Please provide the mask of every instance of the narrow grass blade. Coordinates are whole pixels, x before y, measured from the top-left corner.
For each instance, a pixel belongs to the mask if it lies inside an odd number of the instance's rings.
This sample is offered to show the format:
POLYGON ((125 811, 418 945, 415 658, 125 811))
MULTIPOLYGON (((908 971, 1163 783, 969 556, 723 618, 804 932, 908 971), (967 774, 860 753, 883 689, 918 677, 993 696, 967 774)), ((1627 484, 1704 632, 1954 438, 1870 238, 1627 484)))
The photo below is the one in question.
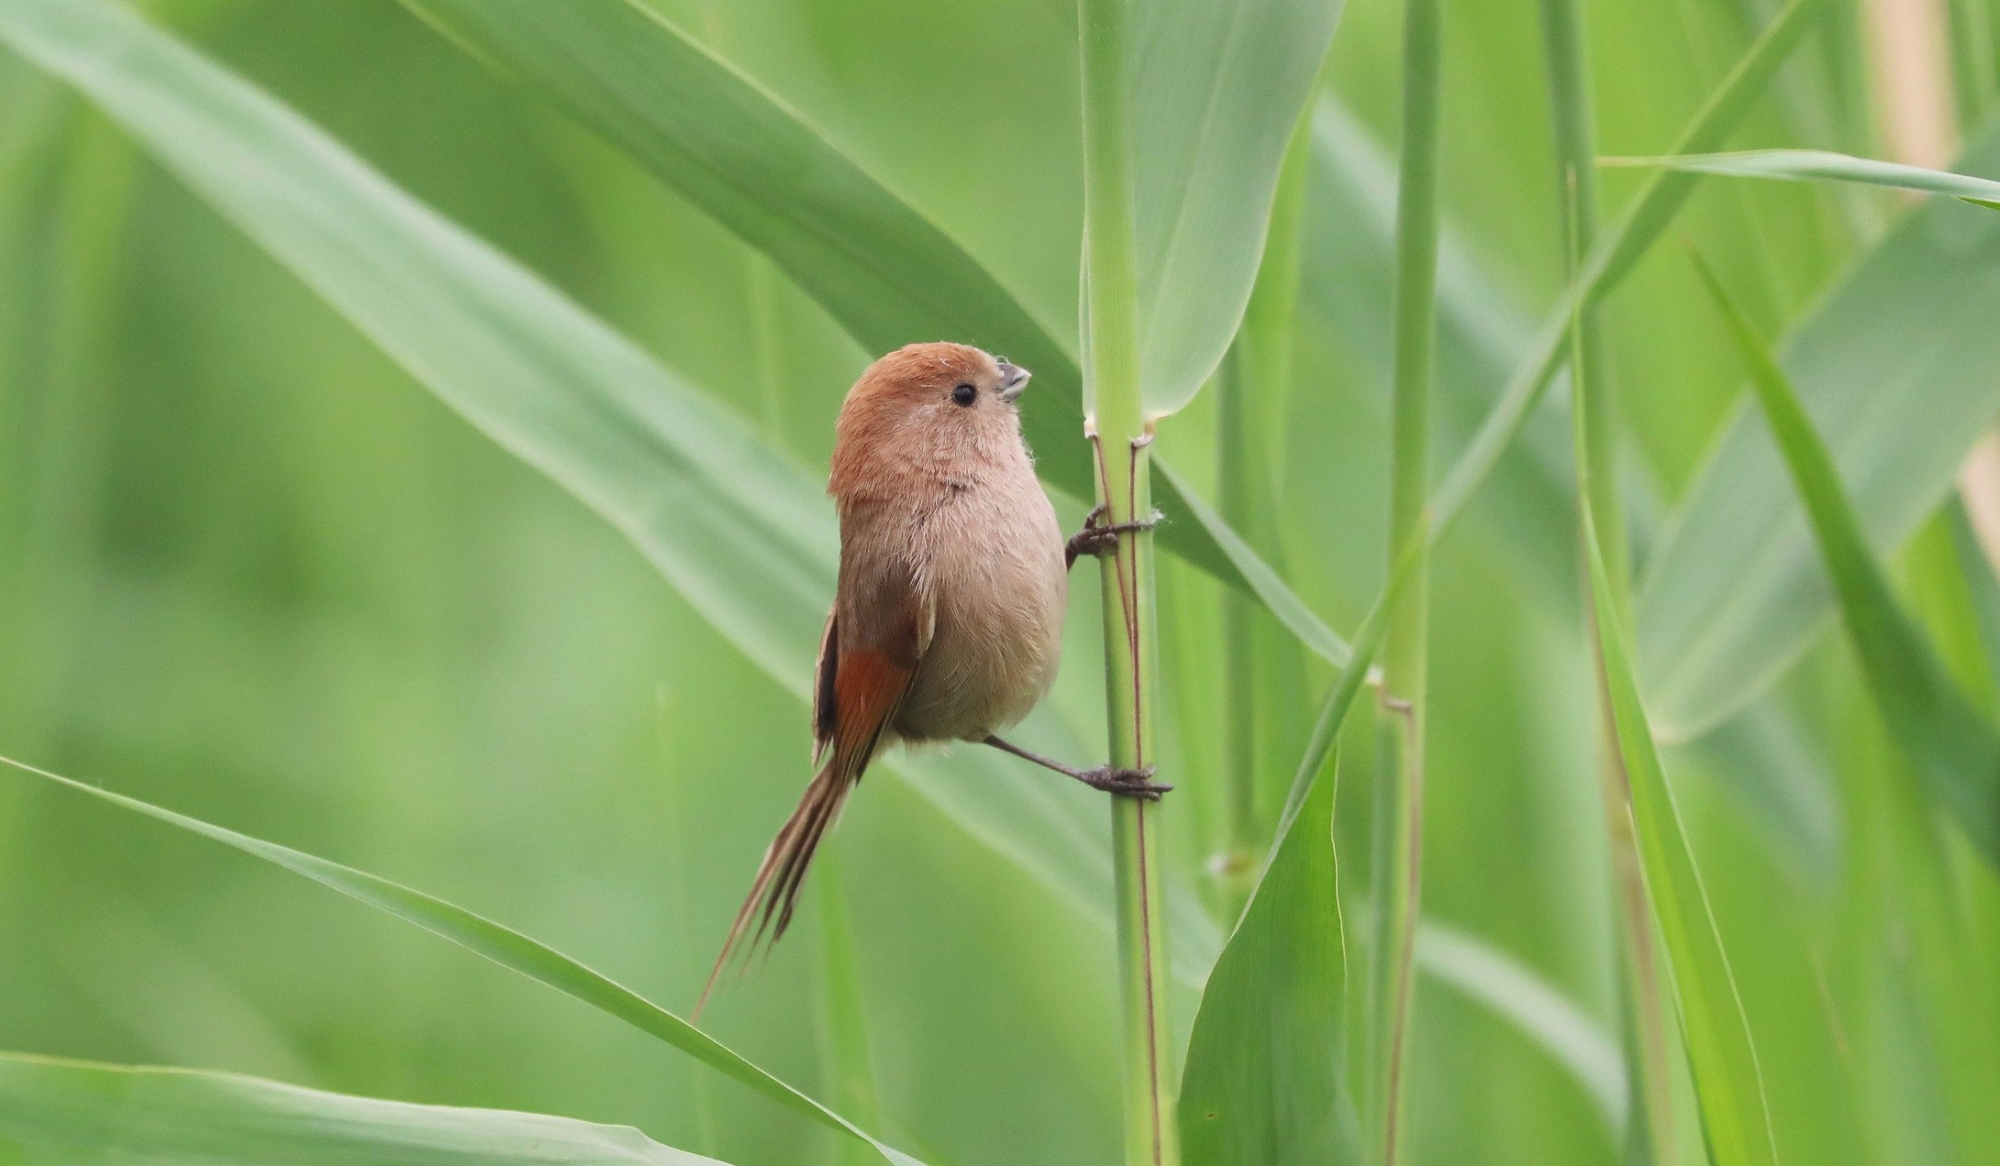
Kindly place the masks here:
POLYGON ((843 1117, 761 1069, 680 1018, 540 942, 442 900, 363 871, 218 826, 1 756, 0 763, 123 809, 216 841, 302 876, 443 937, 491 961, 554 988, 679 1049, 763 1095, 826 1126, 866 1142, 897 1166, 919 1166, 915 1160, 878 1142, 843 1117))
MULTIPOLYGON (((797 111, 667 21, 630 0, 405 0, 406 4, 474 54, 597 131, 772 260, 869 351, 883 352, 913 341, 955 339, 1000 351, 1036 374, 1022 423, 1045 479, 1076 499, 1092 498, 1095 486, 1083 425, 1083 377, 1076 356, 986 269, 922 211, 886 188, 797 111)), ((1171 519, 1158 532, 1162 546, 1268 604, 1274 582, 1286 600, 1273 614, 1310 643, 1323 628, 1296 619, 1303 606, 1212 509, 1186 506, 1184 489, 1169 484, 1157 500, 1171 519)), ((1223 315, 1213 308, 1214 286, 1203 284, 1199 300, 1205 322, 1223 315)), ((1210 185, 1236 199, 1246 192, 1233 180, 1210 185)))
MULTIPOLYGON (((1593 162, 1595 135, 1585 56, 1583 19, 1575 0, 1540 0, 1539 9, 1545 62, 1549 77, 1551 128, 1556 149, 1566 276, 1574 281, 1581 273, 1583 256, 1593 248, 1599 231, 1598 181, 1593 162)), ((1590 410, 1594 429, 1586 436, 1593 446, 1593 463, 1601 472, 1593 481, 1598 492, 1593 503, 1612 573, 1622 598, 1629 571, 1625 522, 1617 484, 1615 414, 1609 409, 1590 410)), ((1573 385, 1586 384, 1606 399, 1602 340, 1597 326, 1595 297, 1586 296, 1575 302, 1569 366, 1573 385)))
MULTIPOLYGON (((1228 525, 1258 542, 1283 565, 1282 501, 1273 470, 1293 419, 1290 407, 1299 282, 1303 196, 1312 143, 1310 118, 1301 118, 1293 132, 1280 175, 1263 257, 1240 328, 1214 379, 1217 504, 1228 525)), ((1216 876, 1225 919, 1239 918, 1256 884, 1258 854, 1264 849, 1268 817, 1260 813, 1260 745, 1287 739, 1302 705, 1294 698, 1303 691, 1303 658, 1296 645, 1267 635, 1246 599, 1226 593, 1221 596, 1223 671, 1222 767, 1215 779, 1224 791, 1221 843, 1208 868, 1216 876)))
POLYGON ((1335 781, 1319 781, 1301 812, 1292 818, 1277 842, 1276 854, 1208 981, 1194 1025, 1181 1096, 1180 1123, 1185 1159, 1192 1166, 1235 1166, 1246 1162, 1277 1166, 1325 1166, 1355 1158, 1341 1133, 1346 965, 1332 834, 1335 781))
POLYGON ((1418 576, 1424 557, 1419 546, 1406 547, 1393 566, 1379 596, 1357 629, 1350 657, 1327 695, 1287 795, 1279 830, 1280 838, 1311 794, 1336 743, 1341 728, 1363 684, 1369 682, 1374 659, 1387 635, 1395 610, 1418 576))
POLYGON ((1749 371, 1756 396, 1805 507, 1849 633, 1876 703, 1891 734, 1917 765, 1938 802, 1951 813, 1986 860, 2000 868, 2000 733, 1973 707, 1894 594, 1888 578, 1874 558, 1833 459, 1780 366, 1706 260, 1696 253, 1696 267, 1726 320, 1749 371))
POLYGON ((1239 569, 1246 586, 1307 648, 1337 667, 1345 666, 1353 654, 1349 644, 1318 618, 1266 563, 1255 553, 1209 504, 1184 483, 1178 472, 1156 460, 1153 467, 1155 484, 1164 487, 1160 495, 1176 499, 1176 508, 1206 526, 1239 569))
POLYGON ((1993 24, 1989 6, 1982 0, 1947 0, 1950 67, 1959 130, 1964 131, 1983 123, 1994 92, 1996 61, 1993 24))
POLYGON ((657 1144, 635 1129, 522 1112, 409 1104, 323 1092, 232 1074, 174 1069, 120 1067, 5 1052, 0 1055, 0 1159, 16 1166, 68 1166, 81 1162, 143 1162, 151 1166, 396 1166, 460 1166, 715 1166, 716 1160, 657 1144))
POLYGON ((1601 159, 1601 165, 1665 169, 1679 172, 1791 181, 1832 181, 1865 184, 1948 196, 1993 209, 2000 209, 2000 183, 1984 178, 1819 150, 1777 149, 1760 151, 1601 159))
MULTIPOLYGON (((1589 252, 1579 274, 1555 304, 1535 336, 1529 354, 1509 382, 1477 434, 1446 475, 1434 496, 1435 538, 1449 528, 1489 474, 1562 364, 1571 315, 1578 304, 1607 295, 1660 235, 1692 193, 1699 175, 1665 170, 1649 179, 1627 210, 1589 252)), ((1718 149, 1746 116, 1812 24, 1826 0, 1788 0, 1682 132, 1673 148, 1676 155, 1718 149)))
POLYGON ((1706 1140, 1716 1166, 1775 1166, 1777 1159, 1756 1050, 1702 879, 1690 848, 1645 715, 1605 563, 1587 512, 1582 525, 1590 571, 1597 648, 1616 741, 1617 760, 1628 788, 1647 890, 1665 940, 1706 1140))

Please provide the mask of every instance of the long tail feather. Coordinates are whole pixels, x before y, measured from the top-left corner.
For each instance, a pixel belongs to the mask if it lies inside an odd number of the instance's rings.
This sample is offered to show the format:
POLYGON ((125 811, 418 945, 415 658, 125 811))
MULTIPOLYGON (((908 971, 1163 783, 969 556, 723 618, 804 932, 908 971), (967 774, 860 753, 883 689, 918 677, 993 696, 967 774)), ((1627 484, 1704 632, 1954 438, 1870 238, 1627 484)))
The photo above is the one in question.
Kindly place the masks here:
POLYGON ((761 945, 775 944, 788 927, 807 870, 819 844, 859 776, 858 766, 845 765, 837 753, 808 786, 799 804, 770 844, 690 1018, 697 1022, 722 973, 738 954, 746 955, 761 945), (754 936, 749 925, 757 920, 754 936))

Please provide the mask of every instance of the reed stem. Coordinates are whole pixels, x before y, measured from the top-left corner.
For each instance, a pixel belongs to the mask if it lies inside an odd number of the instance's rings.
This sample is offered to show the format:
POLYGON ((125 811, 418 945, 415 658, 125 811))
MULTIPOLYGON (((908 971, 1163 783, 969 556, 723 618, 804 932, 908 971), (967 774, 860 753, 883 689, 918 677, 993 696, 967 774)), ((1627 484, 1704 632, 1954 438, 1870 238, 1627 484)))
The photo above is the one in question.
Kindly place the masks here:
MULTIPOLYGON (((1151 514, 1148 449, 1153 438, 1142 400, 1138 343, 1138 298, 1126 55, 1126 0, 1079 0, 1085 163, 1085 305, 1087 426, 1095 446, 1099 500, 1112 524, 1141 520, 1151 514)), ((1177 1091, 1166 1008, 1168 984, 1158 819, 1162 803, 1114 796, 1112 807, 1120 977, 1125 1010, 1126 1152, 1127 1166, 1178 1166, 1177 1091)), ((1115 766, 1139 769, 1154 763, 1156 621, 1152 533, 1140 531, 1121 535, 1115 553, 1101 559, 1110 755, 1115 766)))
POLYGON ((1383 684, 1377 700, 1383 727, 1379 754, 1374 866, 1378 932, 1374 947, 1372 1073, 1377 1162, 1393 1166, 1399 1158, 1408 1041, 1414 1005, 1414 941, 1421 900, 1422 812, 1428 640, 1429 420, 1435 325, 1442 0, 1407 0, 1405 12, 1402 151, 1398 195, 1393 431, 1389 562, 1416 555, 1410 593, 1396 609, 1384 645, 1383 684))
MULTIPOLYGON (((1600 695, 1599 790, 1610 855, 1620 1008, 1628 1087, 1627 1161, 1667 1166, 1676 1160, 1668 1016, 1626 783, 1616 757, 1616 737, 1603 687, 1602 654, 1594 651, 1600 695)), ((1583 278, 1584 259, 1597 244, 1598 208, 1594 139, 1581 18, 1575 0, 1541 0, 1541 22, 1549 85, 1568 278, 1574 283, 1583 278)), ((1616 481, 1616 423, 1609 403, 1595 299, 1575 299, 1568 345, 1576 418, 1594 473, 1580 476, 1612 589, 1606 600, 1624 608, 1629 587, 1627 539, 1616 481)), ((1591 596, 1588 564, 1580 562, 1583 596, 1591 596)), ((1586 634, 1595 636, 1595 616, 1585 611, 1586 634)))

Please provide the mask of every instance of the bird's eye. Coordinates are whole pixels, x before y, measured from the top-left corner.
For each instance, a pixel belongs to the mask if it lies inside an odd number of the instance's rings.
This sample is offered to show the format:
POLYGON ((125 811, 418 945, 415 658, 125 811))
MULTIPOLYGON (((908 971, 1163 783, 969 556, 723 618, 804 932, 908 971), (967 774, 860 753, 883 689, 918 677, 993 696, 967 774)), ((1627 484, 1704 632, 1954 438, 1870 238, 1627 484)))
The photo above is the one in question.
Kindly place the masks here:
POLYGON ((952 398, 957 405, 964 406, 971 406, 976 399, 977 391, 973 385, 963 383, 956 386, 952 393, 952 398))

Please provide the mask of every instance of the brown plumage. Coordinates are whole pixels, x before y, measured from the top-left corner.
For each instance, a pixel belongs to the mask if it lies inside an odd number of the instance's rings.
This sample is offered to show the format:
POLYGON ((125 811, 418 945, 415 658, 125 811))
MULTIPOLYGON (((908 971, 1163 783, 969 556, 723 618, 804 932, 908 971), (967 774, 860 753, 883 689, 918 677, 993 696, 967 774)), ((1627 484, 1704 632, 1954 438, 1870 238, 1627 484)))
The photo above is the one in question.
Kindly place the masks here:
MULTIPOLYGON (((1057 671, 1067 591, 1066 541, 1022 439, 1015 404, 1029 373, 967 345, 932 343, 907 346, 874 362, 850 390, 839 416, 829 487, 839 515, 842 549, 836 596, 822 639, 814 692, 815 763, 825 762, 767 852, 701 997, 704 1004, 722 969, 750 932, 775 942, 787 927, 814 852, 876 751, 888 742, 984 741, 1023 718, 1048 691, 1057 671)), ((1143 781, 1143 776, 1072 770, 1043 762, 1106 789, 1101 780, 1143 781)))

